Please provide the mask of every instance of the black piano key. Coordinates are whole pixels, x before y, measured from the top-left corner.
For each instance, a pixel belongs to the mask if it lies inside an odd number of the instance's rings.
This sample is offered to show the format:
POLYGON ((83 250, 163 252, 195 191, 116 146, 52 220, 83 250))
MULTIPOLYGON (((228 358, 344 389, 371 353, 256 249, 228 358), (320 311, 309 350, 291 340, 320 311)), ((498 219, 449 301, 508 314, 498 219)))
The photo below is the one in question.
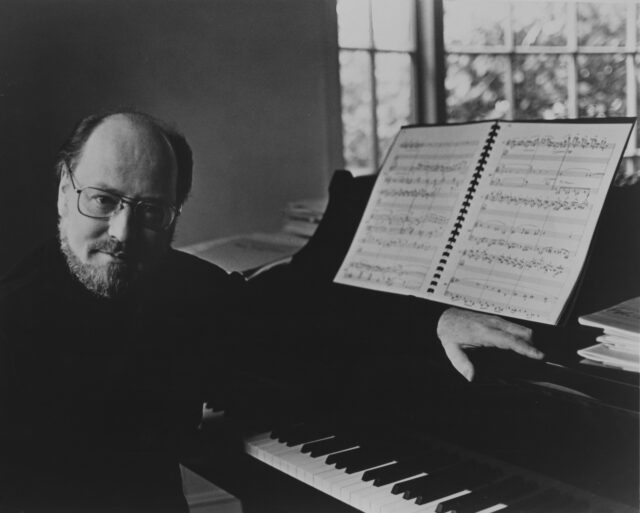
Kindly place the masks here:
POLYGON ((392 455, 382 453, 381 454, 369 451, 364 451, 358 455, 358 457, 353 458, 344 466, 346 474, 351 474, 375 467, 391 463, 392 461, 396 461, 392 455))
POLYGON ((417 498, 421 492, 425 490, 425 486, 429 485, 432 487, 444 482, 451 481, 457 476, 465 475, 473 469, 474 463, 467 461, 454 465, 448 466, 427 474, 428 475, 419 477, 400 483, 393 487, 392 493, 402 493, 404 498, 409 500, 417 498))
MULTIPOLYGON (((376 461, 384 456, 379 454, 376 450, 369 447, 359 447, 359 448, 344 452, 339 455, 336 454, 331 463, 335 464, 337 469, 345 469, 346 474, 348 469, 355 465, 360 464, 364 461, 373 459, 376 461)), ((330 464, 329 460, 326 462, 330 464)))
POLYGON ((328 426, 322 426, 310 424, 308 425, 303 425, 294 431, 290 432, 279 438, 283 442, 290 447, 304 443, 318 440, 322 438, 326 438, 335 434, 335 430, 330 429, 328 426))
POLYGON ((338 436, 332 438, 304 444, 301 449, 302 452, 308 452, 311 457, 316 457, 325 456, 334 452, 342 451, 353 447, 357 444, 349 438, 339 437, 338 436))
POLYGON ((403 495, 404 498, 411 498, 406 496, 413 490, 420 486, 427 476, 420 476, 397 483, 392 487, 391 493, 397 495, 403 495))
POLYGON ((382 486, 404 479, 408 478, 420 472, 432 472, 440 468, 458 463, 460 459, 458 455, 440 450, 429 452, 407 461, 402 461, 396 464, 385 467, 368 472, 363 476, 363 481, 367 477, 367 473, 374 478, 373 485, 377 487, 382 486))
POLYGON ((353 449, 345 451, 341 453, 333 455, 329 455, 326 461, 327 464, 334 464, 337 469, 341 469, 345 468, 351 461, 358 458, 362 453, 367 451, 367 448, 358 447, 357 449, 353 449))
POLYGON ((457 513, 470 513, 487 508, 493 505, 501 503, 505 504, 513 499, 532 493, 538 489, 538 485, 519 476, 512 476, 503 480, 481 487, 466 495, 445 501, 439 504, 436 509, 436 513, 441 513, 449 511, 457 513))
POLYGON ((472 490, 478 487, 496 480, 501 476, 501 472, 496 469, 492 469, 484 465, 473 464, 459 472, 444 472, 432 475, 432 479, 425 482, 415 494, 416 504, 425 504, 454 493, 467 489, 472 490))
MULTIPOLYGON (((329 465, 337 464, 342 458, 347 457, 351 454, 358 449, 349 449, 334 453, 328 455, 325 461, 326 464, 329 465)), ((336 468, 342 468, 337 466, 336 466, 336 468)))

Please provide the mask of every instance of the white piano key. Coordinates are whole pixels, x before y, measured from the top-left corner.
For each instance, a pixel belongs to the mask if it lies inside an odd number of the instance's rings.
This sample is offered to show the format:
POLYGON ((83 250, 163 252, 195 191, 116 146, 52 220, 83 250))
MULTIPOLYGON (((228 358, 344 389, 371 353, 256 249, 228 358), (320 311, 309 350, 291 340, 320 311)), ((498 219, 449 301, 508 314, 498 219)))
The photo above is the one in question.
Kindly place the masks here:
POLYGON ((395 501, 400 497, 391 493, 391 491, 395 484, 404 482, 417 477, 425 476, 428 474, 421 472, 414 475, 380 487, 376 487, 372 485, 369 489, 362 491, 356 502, 359 506, 354 505, 354 507, 359 507, 364 510, 375 508, 379 505, 386 502, 395 501))
POLYGON ((477 513, 493 513, 504 509, 507 508, 507 504, 499 503, 484 509, 478 511, 477 513))
MULTIPOLYGON (((415 504, 415 500, 406 500, 400 495, 390 493, 395 484, 428 475, 424 472, 417 472, 413 475, 380 487, 373 486, 373 481, 362 481, 365 470, 352 474, 347 474, 344 469, 337 469, 334 464, 328 465, 325 461, 329 454, 312 458, 309 453, 301 453, 303 443, 290 447, 266 434, 250 438, 246 443, 247 451, 262 461, 366 513, 433 513, 440 502, 458 497, 471 492, 467 490, 462 490, 422 505, 415 504)), ((496 509, 489 508, 483 512, 488 513, 506 508, 504 504, 496 509)), ((371 468, 384 467, 393 463, 386 463, 371 468)), ((344 449, 336 453, 350 449, 344 449)))

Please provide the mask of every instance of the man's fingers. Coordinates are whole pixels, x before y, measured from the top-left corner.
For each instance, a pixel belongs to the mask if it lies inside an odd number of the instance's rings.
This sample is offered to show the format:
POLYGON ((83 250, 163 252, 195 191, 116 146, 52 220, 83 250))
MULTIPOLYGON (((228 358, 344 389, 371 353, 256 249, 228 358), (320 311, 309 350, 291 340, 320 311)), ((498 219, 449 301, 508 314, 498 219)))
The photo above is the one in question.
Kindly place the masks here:
POLYGON ((444 349, 447 356, 454 368, 464 377, 469 381, 472 381, 474 376, 474 369, 473 365, 467 356, 458 345, 444 345, 444 349))
POLYGON ((543 353, 529 343, 528 339, 524 339, 501 330, 492 330, 482 342, 482 346, 489 347, 493 346, 497 348, 511 350, 521 355, 536 359, 540 359, 544 357, 544 353, 543 353))
POLYGON ((521 325, 504 319, 500 317, 493 317, 496 321, 496 327, 513 335, 522 338, 526 340, 530 340, 532 336, 532 331, 531 329, 521 325))

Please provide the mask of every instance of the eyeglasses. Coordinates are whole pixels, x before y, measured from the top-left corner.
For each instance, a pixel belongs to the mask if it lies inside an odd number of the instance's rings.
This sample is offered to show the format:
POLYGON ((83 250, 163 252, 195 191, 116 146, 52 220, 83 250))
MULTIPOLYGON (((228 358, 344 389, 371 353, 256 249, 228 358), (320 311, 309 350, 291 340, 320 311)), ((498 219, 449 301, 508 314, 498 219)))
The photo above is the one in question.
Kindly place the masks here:
POLYGON ((106 220, 114 216, 127 204, 131 205, 134 218, 143 228, 159 232, 169 228, 177 216, 179 210, 171 204, 161 201, 137 200, 95 187, 76 187, 71 171, 67 167, 67 171, 73 187, 78 196, 77 208, 80 214, 90 218, 106 220))

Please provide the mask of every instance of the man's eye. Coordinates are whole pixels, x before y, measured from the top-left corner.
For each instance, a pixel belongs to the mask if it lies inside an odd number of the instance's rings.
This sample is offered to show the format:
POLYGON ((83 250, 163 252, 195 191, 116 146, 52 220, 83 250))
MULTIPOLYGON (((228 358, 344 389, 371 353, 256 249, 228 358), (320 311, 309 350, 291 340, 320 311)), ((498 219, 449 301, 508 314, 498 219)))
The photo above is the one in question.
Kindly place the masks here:
POLYGON ((164 214, 164 210, 162 206, 154 204, 148 203, 143 203, 138 206, 140 214, 146 219, 151 220, 157 220, 162 218, 164 214))
POLYGON ((112 196, 103 194, 91 194, 90 199, 91 203, 97 207, 102 208, 110 208, 114 207, 118 205, 119 201, 118 199, 112 196))

